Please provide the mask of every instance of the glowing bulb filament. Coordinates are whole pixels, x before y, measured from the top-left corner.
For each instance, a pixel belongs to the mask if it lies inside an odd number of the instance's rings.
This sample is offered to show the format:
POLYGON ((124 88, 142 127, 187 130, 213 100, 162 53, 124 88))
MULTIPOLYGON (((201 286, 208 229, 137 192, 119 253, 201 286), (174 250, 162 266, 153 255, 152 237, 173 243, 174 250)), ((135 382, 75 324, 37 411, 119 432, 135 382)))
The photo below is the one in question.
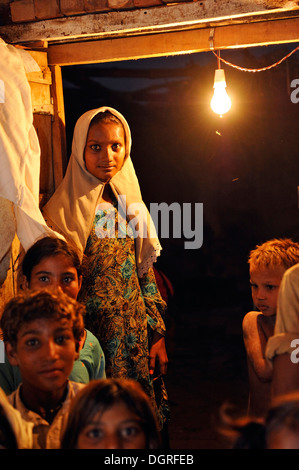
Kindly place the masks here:
POLYGON ((213 111, 221 116, 230 110, 231 106, 231 100, 226 91, 226 84, 225 77, 223 69, 218 69, 215 71, 214 88, 214 93, 213 97, 211 101, 211 107, 213 111))

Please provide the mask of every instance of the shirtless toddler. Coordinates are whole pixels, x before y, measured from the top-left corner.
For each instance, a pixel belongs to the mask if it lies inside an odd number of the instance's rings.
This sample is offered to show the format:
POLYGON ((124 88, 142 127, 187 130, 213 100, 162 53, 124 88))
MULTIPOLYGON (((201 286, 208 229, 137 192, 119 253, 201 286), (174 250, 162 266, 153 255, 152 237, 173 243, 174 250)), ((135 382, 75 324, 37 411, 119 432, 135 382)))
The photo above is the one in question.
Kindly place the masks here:
POLYGON ((244 343, 246 351, 248 364, 249 392, 248 415, 251 417, 263 417, 267 411, 271 396, 272 367, 270 362, 266 360, 265 354, 266 344, 269 337, 273 335, 276 317, 277 300, 279 288, 284 272, 290 267, 299 262, 299 244, 289 239, 272 239, 260 245, 250 252, 249 263, 250 280, 253 303, 257 310, 251 311, 246 314, 242 324, 244 343))

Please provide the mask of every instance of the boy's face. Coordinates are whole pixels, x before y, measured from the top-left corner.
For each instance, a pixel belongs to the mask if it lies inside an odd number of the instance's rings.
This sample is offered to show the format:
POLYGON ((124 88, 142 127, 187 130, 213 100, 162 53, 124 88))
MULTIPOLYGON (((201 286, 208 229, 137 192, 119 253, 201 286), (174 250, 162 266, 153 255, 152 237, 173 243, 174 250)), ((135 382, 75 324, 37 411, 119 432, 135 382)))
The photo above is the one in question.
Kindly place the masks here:
POLYGON ((22 383, 29 388, 43 392, 57 392, 65 387, 69 375, 72 370, 74 361, 79 356, 76 352, 76 342, 73 333, 71 322, 54 319, 41 318, 25 324, 21 328, 18 333, 16 349, 14 349, 10 343, 6 344, 8 358, 11 364, 19 366, 22 378, 22 383))
POLYGON ((260 269, 253 267, 250 268, 250 281, 252 294, 252 298, 255 305, 265 316, 271 316, 276 314, 277 302, 279 288, 285 268, 281 266, 274 269, 267 269, 269 268, 260 269))
POLYGON ((93 176, 104 182, 109 181, 122 167, 124 160, 126 151, 125 142, 125 135, 123 127, 115 123, 99 123, 91 126, 88 132, 84 153, 84 157, 86 168, 93 176))

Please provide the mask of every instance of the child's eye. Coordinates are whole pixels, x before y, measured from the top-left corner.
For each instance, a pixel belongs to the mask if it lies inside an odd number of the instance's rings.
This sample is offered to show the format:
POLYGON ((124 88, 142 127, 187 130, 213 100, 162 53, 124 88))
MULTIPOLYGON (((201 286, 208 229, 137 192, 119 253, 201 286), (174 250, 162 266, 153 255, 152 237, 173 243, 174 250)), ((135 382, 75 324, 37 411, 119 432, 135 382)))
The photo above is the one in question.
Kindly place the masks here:
POLYGON ((137 435, 140 431, 140 429, 138 427, 134 426, 129 426, 122 429, 121 432, 122 437, 129 438, 131 438, 137 435))
POLYGON ((101 146, 97 144, 93 144, 90 146, 91 150, 96 151, 97 151, 101 150, 101 146))
POLYGON ((55 340, 57 344, 61 345, 67 342, 70 338, 70 336, 66 335, 59 335, 61 336, 57 336, 55 340))
POLYGON ((41 276, 37 279, 41 282, 44 283, 49 281, 49 277, 47 276, 43 276, 45 275, 41 276))
POLYGON ((74 278, 71 276, 67 276, 63 278, 63 282, 66 284, 69 284, 74 281, 74 278))
POLYGON ((275 289, 277 286, 273 285, 266 285, 266 289, 271 291, 275 289))
POLYGON ((99 439, 103 437, 103 433, 101 429, 96 428, 92 428, 94 429, 91 429, 86 433, 87 437, 91 438, 92 439, 99 439))
POLYGON ((112 147, 113 150, 115 151, 119 150, 122 146, 120 143, 114 143, 112 147))
POLYGON ((256 284, 250 283, 251 288, 253 289, 257 289, 257 285, 256 284))
POLYGON ((26 345, 30 347, 34 347, 38 345, 39 343, 39 341, 35 338, 31 338, 26 341, 26 345))

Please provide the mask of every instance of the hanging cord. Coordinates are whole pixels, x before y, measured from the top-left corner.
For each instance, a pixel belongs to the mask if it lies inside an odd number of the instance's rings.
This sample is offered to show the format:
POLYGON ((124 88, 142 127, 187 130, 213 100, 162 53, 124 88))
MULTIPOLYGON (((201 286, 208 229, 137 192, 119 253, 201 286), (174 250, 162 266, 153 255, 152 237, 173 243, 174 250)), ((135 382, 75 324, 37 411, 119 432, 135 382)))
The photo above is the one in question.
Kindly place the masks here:
POLYGON ((249 72, 259 72, 268 70, 277 66, 280 64, 289 57, 295 52, 299 49, 299 44, 297 47, 284 57, 277 62, 265 67, 257 69, 252 69, 238 66, 229 62, 226 60, 220 57, 220 53, 218 54, 214 51, 212 47, 211 48, 211 49, 213 53, 217 58, 218 62, 221 61, 230 66, 239 70, 249 72))

